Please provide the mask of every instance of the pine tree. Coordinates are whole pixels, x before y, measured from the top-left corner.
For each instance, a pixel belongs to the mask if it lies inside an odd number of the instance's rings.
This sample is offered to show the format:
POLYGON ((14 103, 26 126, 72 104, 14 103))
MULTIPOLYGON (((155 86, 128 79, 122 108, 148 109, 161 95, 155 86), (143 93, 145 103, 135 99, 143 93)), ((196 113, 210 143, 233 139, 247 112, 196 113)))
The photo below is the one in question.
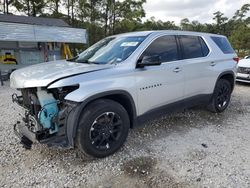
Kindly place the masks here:
POLYGON ((29 16, 33 16, 35 17, 40 15, 43 14, 43 9, 45 8, 46 4, 44 1, 45 0, 15 0, 13 3, 13 4, 18 11, 21 12, 22 12, 29 16))
POLYGON ((59 9, 61 0, 47 0, 47 5, 49 9, 52 13, 52 15, 58 15, 59 13, 59 9))

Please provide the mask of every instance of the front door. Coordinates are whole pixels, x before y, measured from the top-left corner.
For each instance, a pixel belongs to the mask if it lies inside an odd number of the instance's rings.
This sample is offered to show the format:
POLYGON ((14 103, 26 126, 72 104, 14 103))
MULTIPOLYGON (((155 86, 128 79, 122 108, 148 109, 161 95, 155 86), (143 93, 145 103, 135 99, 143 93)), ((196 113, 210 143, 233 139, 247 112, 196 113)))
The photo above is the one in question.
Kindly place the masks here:
POLYGON ((148 66, 141 68, 137 68, 136 75, 137 88, 138 98, 138 104, 139 108, 138 112, 140 116, 141 115, 152 110, 157 108, 177 101, 183 99, 184 91, 184 77, 182 73, 182 63, 183 62, 179 61, 178 49, 176 41, 176 37, 171 35, 166 35, 158 38, 151 43, 148 48, 144 51, 139 59, 139 61, 145 56, 150 56, 159 55, 161 59, 162 64, 157 66, 148 66))

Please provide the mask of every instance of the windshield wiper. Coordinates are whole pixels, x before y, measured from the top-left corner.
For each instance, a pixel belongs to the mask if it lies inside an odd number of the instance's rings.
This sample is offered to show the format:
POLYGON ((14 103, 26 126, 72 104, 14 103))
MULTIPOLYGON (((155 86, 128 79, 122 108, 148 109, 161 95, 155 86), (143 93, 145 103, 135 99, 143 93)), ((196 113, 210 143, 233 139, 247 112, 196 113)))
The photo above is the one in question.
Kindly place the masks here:
POLYGON ((76 60, 80 57, 78 56, 75 57, 70 59, 65 60, 67 61, 79 63, 93 64, 99 64, 101 63, 94 62, 87 60, 84 59, 80 60, 76 60))
POLYGON ((80 58, 78 57, 80 56, 76 56, 70 59, 68 59, 65 61, 76 62, 76 59, 80 58))
POLYGON ((75 62, 80 63, 85 63, 89 64, 91 63, 87 60, 78 60, 75 62))
POLYGON ((101 64, 99 63, 87 60, 80 60, 75 62, 80 63, 93 64, 101 64))

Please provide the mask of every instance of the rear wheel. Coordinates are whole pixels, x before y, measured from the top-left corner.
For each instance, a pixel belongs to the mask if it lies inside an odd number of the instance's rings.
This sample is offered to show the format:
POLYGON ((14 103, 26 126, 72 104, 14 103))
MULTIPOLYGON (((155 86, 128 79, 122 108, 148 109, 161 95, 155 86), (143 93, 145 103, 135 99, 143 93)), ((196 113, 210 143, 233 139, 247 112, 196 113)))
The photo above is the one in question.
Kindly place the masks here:
POLYGON ((229 81, 224 79, 220 79, 217 83, 215 88, 211 102, 209 106, 208 107, 209 110, 216 113, 220 113, 222 112, 228 107, 231 97, 232 90, 231 85, 229 81))
POLYGON ((77 140, 77 144, 80 150, 92 156, 97 157, 105 157, 112 154, 118 150, 124 143, 127 137, 130 125, 129 117, 127 112, 122 105, 114 101, 106 99, 102 99, 95 101, 86 107, 82 114, 79 125, 78 129, 77 140))

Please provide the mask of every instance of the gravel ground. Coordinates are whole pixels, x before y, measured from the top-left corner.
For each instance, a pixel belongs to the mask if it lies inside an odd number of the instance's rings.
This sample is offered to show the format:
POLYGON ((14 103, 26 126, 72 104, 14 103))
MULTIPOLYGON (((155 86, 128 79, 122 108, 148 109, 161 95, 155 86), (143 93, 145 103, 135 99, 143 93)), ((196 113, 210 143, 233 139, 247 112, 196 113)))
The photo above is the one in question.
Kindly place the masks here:
POLYGON ((128 140, 123 148, 115 154, 109 157, 102 159, 91 159, 80 156, 75 150, 54 150, 38 144, 34 146, 32 150, 26 150, 22 148, 12 129, 12 125, 20 118, 17 114, 20 112, 19 108, 12 103, 10 97, 13 91, 7 86, 0 87, 0 187, 100 187, 104 188, 109 187, 196 187, 250 187, 250 149, 249 145, 250 139, 250 85, 242 84, 237 85, 233 94, 232 101, 227 111, 222 114, 213 114, 202 109, 197 108, 168 116, 131 130, 128 140))

